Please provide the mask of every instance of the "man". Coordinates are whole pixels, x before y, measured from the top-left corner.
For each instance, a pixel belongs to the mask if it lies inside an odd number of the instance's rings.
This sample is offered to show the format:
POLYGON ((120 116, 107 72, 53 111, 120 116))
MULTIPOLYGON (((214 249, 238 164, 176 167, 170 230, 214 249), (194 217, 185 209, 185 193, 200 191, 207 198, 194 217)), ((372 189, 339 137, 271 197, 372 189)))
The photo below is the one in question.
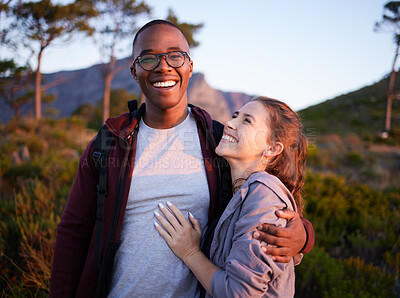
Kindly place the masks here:
MULTIPOLYGON (((159 204, 171 201, 182 210, 190 211, 199 219, 203 229, 207 226, 204 248, 212 236, 212 228, 225 206, 231 184, 221 163, 214 150, 219 141, 212 132, 214 126, 207 112, 194 106, 188 107, 187 96, 187 86, 193 71, 193 63, 189 55, 189 47, 184 35, 177 26, 162 20, 156 20, 145 25, 137 32, 133 45, 134 61, 131 68, 132 74, 146 98, 146 103, 131 113, 108 119, 105 125, 118 138, 108 157, 108 193, 104 203, 104 219, 101 247, 102 264, 100 270, 95 268, 96 188, 98 179, 92 159, 93 141, 87 147, 80 160, 78 171, 57 230, 57 235, 51 280, 50 297, 83 297, 98 296, 123 297, 156 295, 160 297, 197 297, 199 293, 196 279, 182 262, 175 257, 165 242, 153 227, 153 212, 159 204)), ((269 236, 260 231, 254 233, 273 244, 284 247, 269 247, 279 260, 290 259, 305 246, 310 250, 314 242, 312 226, 306 220, 308 238, 298 215, 287 212, 286 217, 290 218, 289 228, 276 230, 272 227, 265 228, 273 233, 287 235, 283 237, 269 236)))

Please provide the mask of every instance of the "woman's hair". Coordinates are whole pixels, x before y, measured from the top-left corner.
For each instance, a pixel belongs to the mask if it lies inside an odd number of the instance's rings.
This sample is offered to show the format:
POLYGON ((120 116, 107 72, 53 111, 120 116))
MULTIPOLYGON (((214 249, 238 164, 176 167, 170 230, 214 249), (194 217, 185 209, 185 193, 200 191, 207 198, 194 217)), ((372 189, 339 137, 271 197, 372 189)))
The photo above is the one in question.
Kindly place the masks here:
POLYGON ((302 211, 303 207, 302 189, 304 184, 305 165, 307 156, 307 140, 305 136, 302 132, 302 124, 298 115, 286 104, 275 99, 261 96, 251 99, 263 104, 266 110, 269 115, 269 119, 267 125, 271 128, 271 132, 268 137, 269 144, 274 145, 277 141, 283 144, 283 150, 279 155, 275 156, 268 161, 265 171, 279 178, 292 194, 300 211, 302 211))

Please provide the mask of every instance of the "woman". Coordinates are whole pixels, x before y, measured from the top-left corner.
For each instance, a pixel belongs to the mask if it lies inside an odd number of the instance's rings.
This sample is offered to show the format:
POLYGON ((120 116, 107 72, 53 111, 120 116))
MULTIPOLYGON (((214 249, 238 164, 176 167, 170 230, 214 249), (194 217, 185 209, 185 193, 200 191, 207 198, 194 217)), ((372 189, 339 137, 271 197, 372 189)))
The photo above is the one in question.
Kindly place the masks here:
POLYGON ((257 97, 233 114, 232 118, 227 124, 221 141, 216 149, 216 153, 224 158, 229 162, 235 194, 222 215, 215 230, 209 259, 200 251, 201 231, 198 221, 190 212, 187 219, 174 204, 167 202, 168 207, 159 205, 164 217, 156 210, 155 215, 159 223, 155 222, 156 229, 165 240, 173 251, 192 271, 210 296, 217 297, 273 296, 286 297, 294 297, 294 265, 293 260, 287 264, 274 262, 271 257, 263 253, 262 243, 252 238, 252 232, 263 222, 271 223, 277 226, 286 226, 286 221, 275 216, 275 211, 282 208, 288 208, 296 211, 303 206, 301 192, 303 187, 307 144, 298 115, 282 102, 267 97, 257 97))

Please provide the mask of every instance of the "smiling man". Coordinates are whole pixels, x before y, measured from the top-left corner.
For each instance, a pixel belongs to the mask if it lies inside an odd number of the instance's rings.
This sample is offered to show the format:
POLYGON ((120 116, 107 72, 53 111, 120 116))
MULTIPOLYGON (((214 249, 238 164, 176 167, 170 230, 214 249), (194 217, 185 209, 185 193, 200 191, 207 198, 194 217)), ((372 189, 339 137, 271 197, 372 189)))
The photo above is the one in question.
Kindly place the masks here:
MULTIPOLYGON (((204 250, 207 251, 214 227, 232 194, 229 170, 223 160, 215 154, 215 148, 221 138, 223 126, 212 120, 206 111, 188 104, 187 87, 193 72, 193 63, 189 54, 189 47, 185 36, 178 27, 164 20, 156 20, 148 23, 139 30, 133 42, 133 60, 131 71, 146 98, 146 102, 138 109, 106 121, 106 126, 117 140, 108 157, 108 192, 105 198, 100 252, 101 266, 96 266, 96 206, 98 177, 92 157, 94 139, 87 147, 81 157, 78 171, 58 227, 51 279, 50 297, 90 297, 94 296, 125 297, 199 297, 200 291, 196 278, 190 271, 172 252, 154 228, 154 210, 169 200, 186 213, 190 211, 199 219, 204 235, 204 250)), ((281 247, 269 247, 270 253, 283 260, 290 259, 300 251, 310 251, 314 241, 312 226, 307 220, 300 220, 299 214, 290 212, 283 216, 289 220, 288 228, 278 230, 268 226, 270 233, 284 235, 280 238, 257 231, 259 237, 281 247)))

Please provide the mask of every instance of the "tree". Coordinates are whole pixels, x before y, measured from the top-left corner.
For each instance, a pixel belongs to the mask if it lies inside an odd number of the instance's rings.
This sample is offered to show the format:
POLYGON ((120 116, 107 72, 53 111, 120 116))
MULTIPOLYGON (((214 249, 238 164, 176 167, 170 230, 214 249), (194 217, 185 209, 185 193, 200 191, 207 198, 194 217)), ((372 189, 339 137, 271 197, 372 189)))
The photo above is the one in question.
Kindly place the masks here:
POLYGON ((396 65, 397 61, 400 51, 400 1, 390 1, 384 5, 384 13, 381 21, 375 24, 375 30, 378 31, 383 30, 388 27, 393 34, 393 39, 395 43, 396 47, 392 67, 389 83, 387 98, 386 116, 385 123, 385 131, 382 136, 386 137, 389 132, 391 128, 391 109, 393 100, 399 96, 394 93, 394 86, 396 74, 396 65))
POLYGON ((136 30, 135 22, 138 16, 143 15, 148 15, 152 9, 143 2, 139 2, 135 0, 97 0, 95 6, 100 16, 92 23, 92 27, 96 29, 95 39, 100 49, 100 54, 104 60, 102 66, 102 73, 104 77, 103 110, 103 122, 110 116, 110 104, 111 84, 115 75, 125 67, 122 65, 116 66, 116 53, 121 50, 126 38, 131 38, 136 30))
POLYGON ((178 19, 171 9, 169 9, 167 20, 172 23, 178 26, 183 32, 184 33, 187 40, 190 48, 194 48, 198 46, 199 42, 194 39, 194 34, 195 34, 203 27, 203 23, 197 24, 192 24, 184 22, 179 22, 178 19))
POLYGON ((18 118, 20 117, 20 111, 23 106, 29 102, 33 101, 34 91, 30 88, 33 80, 33 74, 29 66, 17 66, 13 60, 2 60, 0 63, 0 95, 4 100, 9 107, 14 110, 15 117, 18 118))
POLYGON ((37 66, 35 72, 35 113, 36 119, 41 119, 41 96, 42 92, 41 83, 42 75, 40 69, 44 50, 58 42, 60 43, 68 41, 71 37, 73 32, 79 31, 83 31, 89 34, 93 33, 93 29, 88 24, 89 19, 97 15, 89 1, 82 0, 78 0, 66 5, 58 4, 54 4, 49 0, 39 0, 41 1, 24 2, 20 1, 14 6, 12 11, 15 19, 11 26, 14 31, 19 37, 21 42, 20 45, 30 49, 32 54, 36 56, 37 66))
MULTIPOLYGON (((0 0, 0 25, 2 24, 1 21, 4 15, 8 13, 10 9, 10 2, 13 0, 0 0)), ((3 39, 3 31, 1 27, 0 28, 0 41, 4 40, 3 39)))

